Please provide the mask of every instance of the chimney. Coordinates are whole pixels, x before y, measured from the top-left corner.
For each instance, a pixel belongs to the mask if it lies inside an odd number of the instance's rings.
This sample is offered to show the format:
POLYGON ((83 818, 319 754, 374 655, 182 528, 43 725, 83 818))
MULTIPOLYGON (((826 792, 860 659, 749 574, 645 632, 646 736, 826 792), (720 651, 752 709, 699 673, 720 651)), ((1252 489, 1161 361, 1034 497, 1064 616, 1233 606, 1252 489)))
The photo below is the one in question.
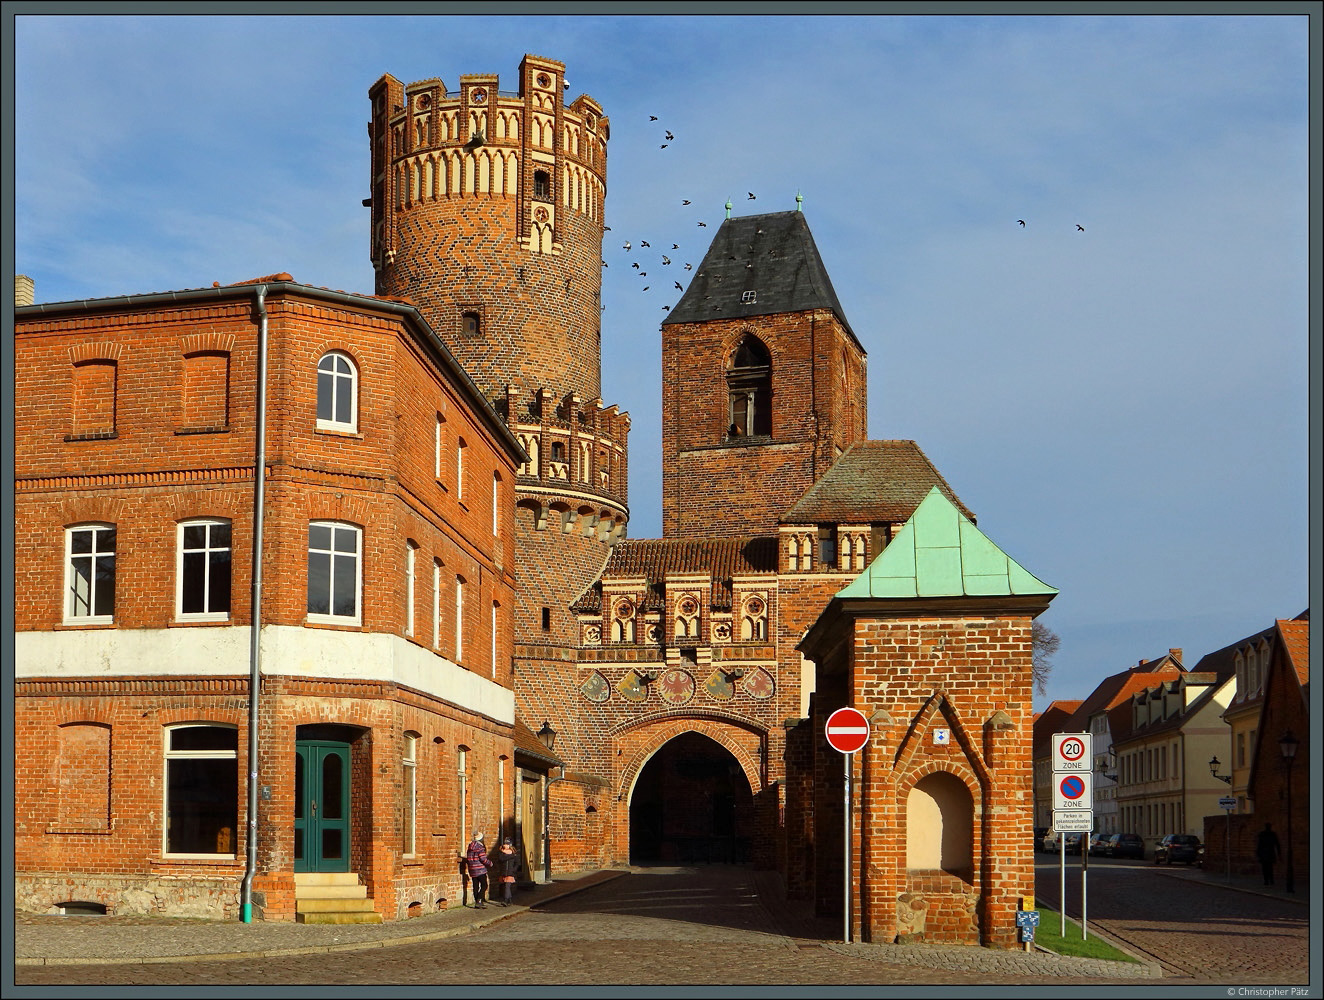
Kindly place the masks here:
POLYGON ((35 292, 34 280, 29 275, 15 275, 15 306, 19 307, 33 305, 35 292))
POLYGON ((1169 648, 1168 655, 1175 661, 1180 664, 1182 661, 1183 650, 1179 647, 1175 648, 1169 648))

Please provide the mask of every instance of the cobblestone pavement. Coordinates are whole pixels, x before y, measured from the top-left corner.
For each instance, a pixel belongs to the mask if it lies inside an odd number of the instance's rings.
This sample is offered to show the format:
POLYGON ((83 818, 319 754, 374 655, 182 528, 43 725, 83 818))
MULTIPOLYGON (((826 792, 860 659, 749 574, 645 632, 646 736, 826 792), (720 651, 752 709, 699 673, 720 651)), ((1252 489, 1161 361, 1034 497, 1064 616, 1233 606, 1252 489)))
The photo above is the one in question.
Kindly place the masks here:
MULTIPOLYGON (((1115 862, 1091 859, 1088 875, 1087 926, 1091 933, 1113 940, 1134 953, 1160 961, 1166 982, 1179 981, 1209 983, 1229 986, 1306 984, 1310 982, 1309 907, 1303 897, 1290 898, 1275 890, 1260 892, 1251 880, 1237 879, 1231 887, 1217 874, 1184 867, 1161 867, 1149 862, 1115 862)), ((1036 857, 1036 892, 1039 903, 1057 908, 1061 883, 1057 858, 1036 857)), ((1072 859, 1067 868, 1067 916, 1079 918, 1081 908, 1081 872, 1078 859, 1072 859)))
POLYGON ((243 961, 216 961, 20 966, 15 981, 22 986, 86 983, 134 986, 145 996, 152 987, 188 986, 192 993, 218 986, 228 997, 236 986, 260 986, 268 990, 295 984, 411 985, 501 992, 497 984, 618 985, 667 984, 711 988, 715 983, 768 986, 925 984, 958 987, 991 984, 1115 984, 1155 973, 1154 967, 974 948, 845 944, 836 939, 840 923, 813 918, 804 907, 779 902, 774 876, 744 868, 711 868, 641 869, 455 937, 436 937, 388 947, 365 947, 308 954, 272 954, 243 961))

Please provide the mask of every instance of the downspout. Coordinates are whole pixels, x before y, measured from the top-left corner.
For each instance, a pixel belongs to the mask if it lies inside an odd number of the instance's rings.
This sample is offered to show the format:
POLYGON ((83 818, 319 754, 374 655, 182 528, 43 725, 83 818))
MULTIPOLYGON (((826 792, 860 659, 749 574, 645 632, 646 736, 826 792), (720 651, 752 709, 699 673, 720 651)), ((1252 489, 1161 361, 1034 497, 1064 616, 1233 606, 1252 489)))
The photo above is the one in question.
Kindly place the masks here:
POLYGON ((252 555, 252 577, 250 619, 250 661, 248 739, 248 766, 246 865, 241 885, 241 922, 252 922, 252 885, 257 865, 259 706, 261 678, 261 626, 265 473, 266 397, 268 315, 265 306, 267 285, 257 287, 256 308, 259 316, 256 397, 254 520, 252 555))

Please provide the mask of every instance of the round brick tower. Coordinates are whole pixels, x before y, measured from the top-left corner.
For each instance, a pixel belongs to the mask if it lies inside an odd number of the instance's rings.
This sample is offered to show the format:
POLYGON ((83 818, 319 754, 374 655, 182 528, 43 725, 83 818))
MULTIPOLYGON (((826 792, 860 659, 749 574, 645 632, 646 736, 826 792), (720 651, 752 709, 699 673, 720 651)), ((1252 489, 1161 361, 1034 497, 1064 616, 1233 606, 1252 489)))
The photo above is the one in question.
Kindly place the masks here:
POLYGON ((517 91, 502 91, 495 74, 462 75, 456 92, 436 78, 405 85, 388 74, 371 86, 371 252, 378 294, 411 299, 522 442, 530 460, 517 475, 516 697, 520 717, 535 727, 546 719, 565 736, 557 753, 571 760, 583 738, 574 716, 577 694, 575 651, 581 637, 568 605, 596 579, 611 544, 624 534, 628 517, 627 415, 601 402, 600 345, 603 219, 609 123, 598 103, 586 95, 564 104, 564 64, 529 54, 521 61, 517 91))

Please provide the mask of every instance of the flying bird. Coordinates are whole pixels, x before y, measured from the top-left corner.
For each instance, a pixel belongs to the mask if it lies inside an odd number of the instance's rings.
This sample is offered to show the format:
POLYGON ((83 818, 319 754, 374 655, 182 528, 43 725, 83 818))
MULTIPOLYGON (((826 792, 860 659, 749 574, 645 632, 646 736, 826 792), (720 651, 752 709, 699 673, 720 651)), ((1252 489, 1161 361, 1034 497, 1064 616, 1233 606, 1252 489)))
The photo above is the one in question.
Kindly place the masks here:
POLYGON ((636 269, 640 268, 639 267, 639 264, 637 262, 633 262, 631 266, 636 269))
POLYGON ((662 260, 663 265, 669 265, 671 262, 670 258, 663 255, 662 260))
POLYGON ((682 290, 683 292, 683 288, 682 285, 678 282, 674 282, 675 288, 678 290, 682 290))
POLYGON ((650 121, 654 121, 659 120, 657 116, 650 115, 649 118, 650 121))
POLYGON ((756 197, 754 193, 750 192, 748 192, 748 199, 746 200, 755 200, 756 197))
POLYGON ((700 227, 706 227, 706 223, 701 221, 696 224, 700 227))
POLYGON ((609 266, 607 262, 604 259, 602 262, 602 267, 604 267, 605 268, 609 266))
POLYGON ((623 250, 629 251, 632 247, 632 242, 628 241, 623 244, 623 250))
POLYGON ((679 248, 678 245, 673 243, 672 248, 674 250, 679 248))
POLYGON ((1018 222, 1021 227, 1025 227, 1026 225, 1025 221, 1023 220, 1018 220, 1018 222))
POLYGON ((651 286, 644 286, 642 290, 646 292, 649 288, 651 286))
POLYGON ((640 245, 642 247, 649 247, 651 246, 647 241, 641 240, 640 245))
POLYGON ((604 226, 604 231, 611 231, 611 227, 609 226, 604 226))
POLYGON ((669 305, 665 305, 662 307, 664 311, 669 311, 669 305))
POLYGON ((674 139, 674 135, 669 131, 665 131, 665 138, 669 141, 674 139))
POLYGON ((683 199, 681 204, 687 206, 691 204, 691 201, 687 199, 683 199))
POLYGON ((684 264, 684 269, 688 271, 693 269, 692 268, 692 264, 688 263, 684 264))
POLYGON ((666 149, 668 145, 669 144, 665 143, 660 145, 660 149, 666 149))
POLYGON ((643 272, 641 271, 639 276, 642 277, 646 277, 646 272, 643 272))
POLYGON ((1078 231, 1084 232, 1085 228, 1081 225, 1077 223, 1076 227, 1078 231))

